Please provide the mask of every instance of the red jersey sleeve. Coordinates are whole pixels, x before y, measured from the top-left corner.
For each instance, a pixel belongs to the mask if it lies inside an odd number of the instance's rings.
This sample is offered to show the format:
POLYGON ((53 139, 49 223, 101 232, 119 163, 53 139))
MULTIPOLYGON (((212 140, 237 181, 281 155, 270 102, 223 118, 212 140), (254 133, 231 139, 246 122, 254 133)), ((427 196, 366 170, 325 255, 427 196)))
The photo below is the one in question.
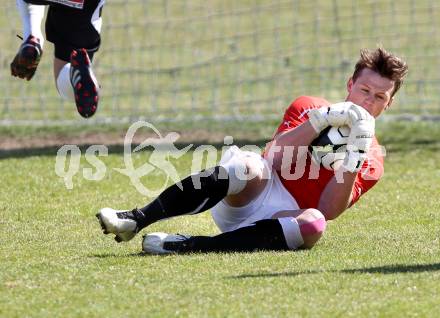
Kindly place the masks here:
POLYGON ((330 105, 328 101, 322 98, 309 96, 300 96, 292 102, 290 106, 287 109, 284 114, 282 123, 279 126, 276 132, 276 135, 282 132, 290 130, 300 125, 308 119, 308 115, 307 114, 310 109, 318 108, 330 105))

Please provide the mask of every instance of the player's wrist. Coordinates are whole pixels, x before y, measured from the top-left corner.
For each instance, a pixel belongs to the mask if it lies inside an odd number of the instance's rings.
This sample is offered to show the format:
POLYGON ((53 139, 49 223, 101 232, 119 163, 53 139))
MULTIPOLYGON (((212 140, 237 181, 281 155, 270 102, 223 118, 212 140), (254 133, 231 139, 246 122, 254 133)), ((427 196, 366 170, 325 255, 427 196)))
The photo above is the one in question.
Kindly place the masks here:
POLYGON ((329 125, 327 118, 329 108, 327 107, 320 107, 322 108, 311 109, 308 113, 309 121, 311 125, 317 134, 321 133, 324 129, 328 127, 329 125))

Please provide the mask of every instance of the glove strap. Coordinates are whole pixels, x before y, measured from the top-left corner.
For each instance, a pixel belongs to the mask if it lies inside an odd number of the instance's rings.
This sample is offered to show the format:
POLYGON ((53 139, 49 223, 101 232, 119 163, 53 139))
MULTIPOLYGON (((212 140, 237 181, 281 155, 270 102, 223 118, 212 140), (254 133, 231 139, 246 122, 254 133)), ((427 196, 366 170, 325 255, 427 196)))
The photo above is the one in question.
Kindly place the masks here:
POLYGON ((358 151, 347 150, 342 167, 346 170, 353 173, 358 172, 362 169, 363 164, 367 157, 366 153, 358 151))
POLYGON ((321 107, 323 108, 315 109, 311 109, 308 113, 309 121, 312 126, 314 129, 318 134, 322 131, 329 126, 329 124, 326 118, 327 115, 329 111, 329 107, 321 107))

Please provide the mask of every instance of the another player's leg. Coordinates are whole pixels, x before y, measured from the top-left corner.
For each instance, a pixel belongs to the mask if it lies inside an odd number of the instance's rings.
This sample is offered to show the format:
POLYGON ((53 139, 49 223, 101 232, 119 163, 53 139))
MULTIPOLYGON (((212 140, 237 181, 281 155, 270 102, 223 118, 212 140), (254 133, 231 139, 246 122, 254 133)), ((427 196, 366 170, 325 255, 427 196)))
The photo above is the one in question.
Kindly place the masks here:
POLYGON ((86 118, 91 117, 97 110, 99 98, 99 85, 92 69, 92 64, 86 49, 82 48, 77 50, 73 50, 70 57, 70 82, 73 88, 75 101, 77 109, 80 115, 86 118))
POLYGON ((216 236, 189 236, 177 234, 155 233, 144 236, 142 247, 145 252, 151 254, 164 254, 179 253, 202 252, 247 252, 257 250, 295 250, 301 248, 311 248, 317 242, 324 232, 326 225, 325 218, 318 210, 312 209, 306 209, 295 217, 284 217, 276 219, 269 219, 258 221, 253 225, 240 228, 236 230, 220 234, 216 236))
POLYGON ((46 32, 47 40, 53 43, 55 48, 54 71, 56 84, 59 94, 65 99, 74 102, 79 113, 82 117, 88 118, 94 115, 98 107, 99 95, 99 86, 92 68, 92 62, 94 53, 98 51, 100 44, 101 10, 104 0, 96 1, 96 5, 84 7, 84 10, 72 10, 62 6, 49 8, 46 21, 46 32))
POLYGON ((178 184, 174 184, 168 188, 149 204, 141 209, 134 209, 131 211, 119 211, 108 208, 104 208, 96 215, 99 220, 104 232, 116 234, 115 240, 119 241, 127 241, 134 237, 140 230, 157 221, 180 215, 196 214, 210 209, 228 195, 236 194, 242 191, 247 184, 247 180, 243 177, 247 168, 245 162, 238 158, 231 160, 226 164, 215 167, 187 177, 178 184))
POLYGON ((22 19, 23 31, 23 37, 24 41, 21 45, 18 52, 14 58, 10 66, 11 68, 11 75, 28 80, 32 78, 35 73, 43 52, 43 46, 44 38, 41 29, 41 24, 44 14, 45 6, 41 5, 28 4, 22 0, 16 0, 18 10, 22 19))
POLYGON ((81 116, 86 118, 90 117, 96 112, 99 98, 99 86, 95 76, 91 67, 91 63, 86 50, 85 49, 73 50, 70 59, 70 63, 59 58, 55 57, 54 62, 54 73, 56 80, 56 86, 60 96, 67 100, 75 101, 77 109, 81 116))

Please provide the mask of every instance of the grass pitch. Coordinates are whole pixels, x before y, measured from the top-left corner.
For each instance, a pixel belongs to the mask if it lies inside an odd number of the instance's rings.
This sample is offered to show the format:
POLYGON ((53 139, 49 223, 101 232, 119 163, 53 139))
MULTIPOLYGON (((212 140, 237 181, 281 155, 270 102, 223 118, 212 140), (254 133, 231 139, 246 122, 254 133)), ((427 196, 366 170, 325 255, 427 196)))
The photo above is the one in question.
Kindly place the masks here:
MULTIPOLYGON (((0 196, 0 317, 244 317, 349 316, 399 317, 404 316, 435 316, 440 310, 438 301, 440 272, 439 217, 439 170, 440 130, 437 125, 424 123, 382 124, 378 127, 380 139, 388 149, 384 179, 353 208, 329 224, 324 237, 314 249, 308 251, 178 255, 178 256, 141 256, 141 235, 126 244, 117 244, 108 236, 103 235, 94 215, 100 207, 129 208, 145 204, 148 199, 138 194, 127 178, 112 169, 124 166, 122 154, 114 151, 102 159, 107 167, 105 178, 100 182, 87 181, 79 174, 73 178, 74 190, 68 190, 54 171, 56 150, 36 155, 4 153, 0 162, 2 189, 0 196)), ((155 224, 142 232, 163 231, 196 234, 213 234, 218 232, 208 213, 177 218, 155 224)), ((189 173, 191 153, 176 163, 181 177, 189 173)), ((162 175, 153 173, 146 184, 158 188, 164 180, 162 175)), ((90 167, 84 159, 84 150, 81 162, 82 167, 90 167)))

